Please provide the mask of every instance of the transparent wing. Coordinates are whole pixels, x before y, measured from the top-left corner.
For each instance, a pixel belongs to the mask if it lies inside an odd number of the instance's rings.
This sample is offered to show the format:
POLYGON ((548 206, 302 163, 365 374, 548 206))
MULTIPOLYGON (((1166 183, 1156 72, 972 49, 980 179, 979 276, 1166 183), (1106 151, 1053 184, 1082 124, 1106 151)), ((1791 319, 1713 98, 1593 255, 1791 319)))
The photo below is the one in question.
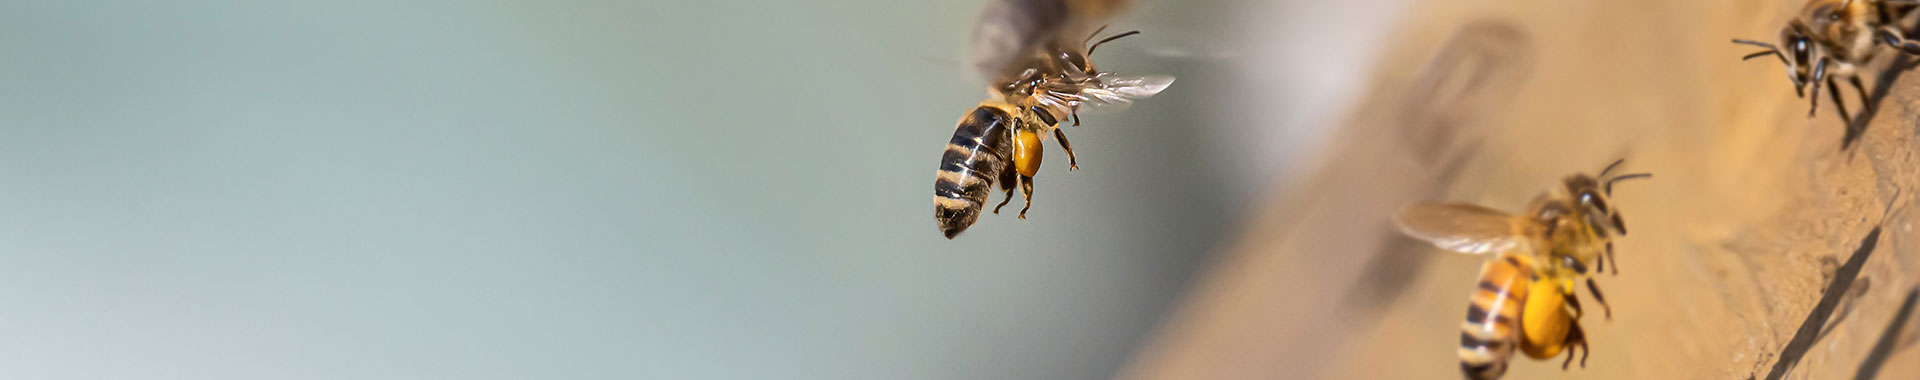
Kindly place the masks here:
POLYGON ((1148 98, 1166 89, 1175 79, 1170 76, 1119 76, 1108 73, 1101 73, 1072 88, 1050 89, 1051 96, 1068 108, 1083 113, 1111 113, 1126 109, 1133 101, 1148 98))
POLYGON ((1395 215, 1394 220, 1403 233, 1415 238, 1427 241, 1440 248, 1461 253, 1478 254, 1509 251, 1518 248, 1527 243, 1526 237, 1516 233, 1514 226, 1515 220, 1511 215, 1499 210, 1476 205, 1459 203, 1429 203, 1410 206, 1395 215))

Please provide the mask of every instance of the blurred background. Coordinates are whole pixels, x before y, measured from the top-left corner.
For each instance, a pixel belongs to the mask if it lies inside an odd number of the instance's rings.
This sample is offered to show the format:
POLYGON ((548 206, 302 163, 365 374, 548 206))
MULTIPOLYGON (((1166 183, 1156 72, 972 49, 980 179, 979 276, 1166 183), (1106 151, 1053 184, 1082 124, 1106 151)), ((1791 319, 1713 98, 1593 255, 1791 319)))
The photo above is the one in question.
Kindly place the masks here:
POLYGON ((1179 77, 1171 91, 1118 115, 1089 117, 1074 133, 1083 169, 1069 174, 1060 158, 1042 174, 1030 219, 991 215, 957 241, 943 240, 931 220, 931 185, 939 154, 957 119, 983 97, 984 82, 964 69, 968 40, 983 2, 478 2, 14 1, 0 7, 0 199, 0 376, 18 378, 1095 378, 1109 376, 1147 334, 1231 220, 1236 180, 1222 164, 1251 149, 1207 122, 1209 93, 1236 79, 1225 62, 1174 42, 1217 40, 1222 4, 1149 4, 1117 26, 1148 32, 1102 50, 1106 67, 1179 77))
MULTIPOLYGON (((964 54, 984 0, 940 2, 293 2, 189 1, 155 3, 19 0, 0 5, 0 375, 44 379, 438 378, 867 379, 1337 378, 1457 377, 1452 346, 1479 259, 1441 255, 1393 235, 1383 216, 1409 202, 1442 199, 1515 209, 1561 176, 1625 156, 1660 179, 1621 199, 1638 229, 1609 295, 1619 309, 1612 322, 1588 321, 1596 350, 1587 377, 1745 378, 1771 364, 1838 264, 1878 218, 1893 189, 1914 187, 1911 127, 1869 127, 1859 149, 1836 151, 1842 125, 1830 115, 1809 120, 1774 63, 1740 62, 1727 37, 1768 38, 1799 7, 1796 1, 1582 1, 1516 5, 1493 1, 1141 1, 1111 29, 1145 32, 1100 48, 1102 69, 1179 78, 1168 90, 1121 113, 1089 116, 1072 133, 1081 169, 1069 173, 1061 156, 1041 171, 1029 219, 990 214, 954 241, 942 239, 930 217, 931 179, 955 121, 985 95, 964 54), (1681 330, 1707 335, 1669 351, 1626 352, 1670 341, 1681 330)), ((1913 248, 1891 236, 1893 254, 1874 256, 1855 316, 1803 370, 1850 374, 1912 283, 1913 248)), ((1554 364, 1516 359, 1514 377, 1560 373, 1554 364)), ((1919 371, 1914 350, 1901 350, 1888 371, 1919 371)), ((1869 125, 1911 123, 1912 118, 1877 117, 1869 125)))

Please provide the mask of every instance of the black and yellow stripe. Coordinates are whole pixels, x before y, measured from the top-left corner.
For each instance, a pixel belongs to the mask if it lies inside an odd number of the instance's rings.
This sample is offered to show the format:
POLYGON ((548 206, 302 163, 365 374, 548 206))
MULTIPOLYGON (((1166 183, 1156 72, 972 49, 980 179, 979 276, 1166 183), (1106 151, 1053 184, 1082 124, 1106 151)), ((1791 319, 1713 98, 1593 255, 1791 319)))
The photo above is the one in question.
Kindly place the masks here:
POLYGON ((975 222, 995 182, 1009 166, 1012 147, 1011 134, 1015 117, 1007 110, 1011 107, 1005 104, 983 103, 960 121, 942 157, 934 188, 935 217, 939 227, 947 238, 952 239, 975 222))
POLYGON ((1468 379, 1481 380, 1499 379, 1506 371, 1509 362, 1519 343, 1519 325, 1532 272, 1530 260, 1522 256, 1509 254, 1498 259, 1488 261, 1482 268, 1480 281, 1474 294, 1462 329, 1461 344, 1458 352, 1462 370, 1468 379))

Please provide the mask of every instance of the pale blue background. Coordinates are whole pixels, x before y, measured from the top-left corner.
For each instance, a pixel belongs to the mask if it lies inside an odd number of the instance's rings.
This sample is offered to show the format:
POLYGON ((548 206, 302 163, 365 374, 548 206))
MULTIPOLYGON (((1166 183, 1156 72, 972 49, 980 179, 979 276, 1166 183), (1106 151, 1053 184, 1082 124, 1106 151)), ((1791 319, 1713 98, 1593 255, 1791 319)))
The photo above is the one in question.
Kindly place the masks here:
POLYGON ((1145 53, 1211 26, 1209 6, 1149 3, 1131 22, 1149 34, 1100 51, 1104 69, 1180 76, 1169 92, 1120 114, 1089 117, 1073 134, 1083 169, 1069 174, 1057 149, 1038 184, 1039 199, 1028 221, 991 215, 956 241, 942 240, 931 219, 931 184, 939 152, 959 116, 981 98, 981 84, 959 64, 979 2, 838 1, 834 2, 260 1, 103 2, 10 0, 0 4, 0 379, 380 379, 667 378, 766 379, 1080 379, 1109 377, 1156 324, 1242 205, 1226 197, 1225 175, 1203 169, 1225 164, 1201 120, 1209 91, 1232 79, 1213 61, 1145 53))

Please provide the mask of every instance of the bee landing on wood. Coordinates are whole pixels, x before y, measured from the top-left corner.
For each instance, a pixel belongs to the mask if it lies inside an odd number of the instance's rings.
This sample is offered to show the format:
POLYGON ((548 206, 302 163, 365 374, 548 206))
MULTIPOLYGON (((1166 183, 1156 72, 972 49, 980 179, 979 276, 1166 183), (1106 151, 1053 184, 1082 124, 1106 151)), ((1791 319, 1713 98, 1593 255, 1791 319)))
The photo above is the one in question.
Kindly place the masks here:
POLYGON ((1069 160, 1070 169, 1077 169, 1077 159, 1059 124, 1067 119, 1079 126, 1079 112, 1084 108, 1119 109, 1135 100, 1147 98, 1165 89, 1174 78, 1163 76, 1130 77, 1101 71, 1089 57, 1099 45, 1140 32, 1121 33, 1094 42, 1104 27, 1092 28, 1118 12, 1127 2, 1107 0, 1008 0, 995 3, 983 17, 974 45, 976 67, 989 82, 988 97, 960 120, 941 160, 935 183, 935 218, 942 233, 950 240, 975 223, 992 187, 998 185, 1007 196, 994 210, 995 214, 1011 200, 1013 189, 1018 186, 1026 202, 1018 215, 1023 220, 1032 203, 1033 179, 1041 164, 1042 143, 1049 133, 1058 139, 1069 160))
POLYGON ((1819 90, 1823 82, 1842 120, 1851 128, 1853 119, 1846 109, 1833 77, 1844 76, 1860 95, 1863 109, 1873 108, 1856 67, 1869 63, 1882 45, 1893 47, 1902 53, 1920 55, 1920 43, 1907 38, 1896 22, 1920 0, 1813 0, 1804 7, 1798 16, 1782 29, 1779 46, 1754 40, 1734 39, 1734 43, 1756 46, 1767 49, 1746 55, 1743 61, 1770 55, 1777 57, 1785 66, 1787 74, 1799 97, 1806 97, 1811 92, 1809 118, 1814 116, 1818 107, 1819 90))

